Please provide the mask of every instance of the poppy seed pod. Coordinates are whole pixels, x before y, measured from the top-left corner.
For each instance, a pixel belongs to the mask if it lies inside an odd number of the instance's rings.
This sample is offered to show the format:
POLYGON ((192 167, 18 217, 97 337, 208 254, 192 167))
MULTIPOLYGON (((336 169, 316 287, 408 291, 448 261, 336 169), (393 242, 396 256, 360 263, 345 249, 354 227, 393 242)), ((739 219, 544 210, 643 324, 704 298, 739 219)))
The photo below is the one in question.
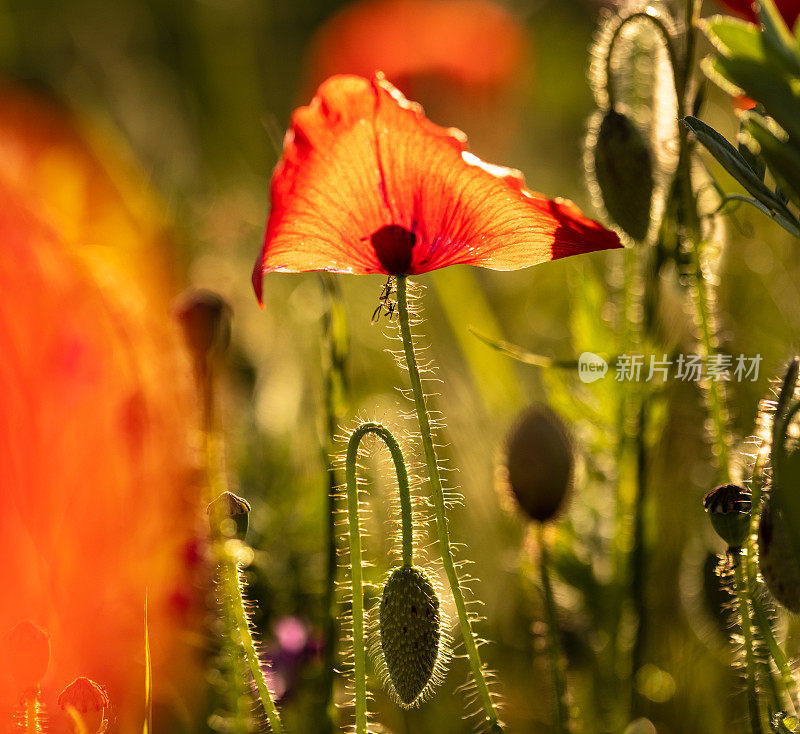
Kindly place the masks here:
POLYGON ((759 545, 759 565, 762 577, 775 600, 787 609, 795 613, 800 613, 800 566, 795 558, 788 529, 781 513, 774 510, 769 503, 765 503, 760 519, 758 535, 759 545))
POLYGON ((415 704, 435 677, 435 672, 440 653, 441 622, 438 596, 434 587, 423 570, 416 567, 401 567, 394 570, 385 584, 381 598, 379 622, 380 632, 380 646, 392 688, 400 704, 407 707, 415 704))
POLYGON ((632 239, 640 241, 645 239, 649 228, 654 183, 651 153, 648 144, 632 120, 623 113, 610 109, 603 115, 591 153, 596 181, 603 204, 610 218, 632 239))
POLYGON ((230 325, 232 309, 222 297, 209 290, 200 289, 185 292, 177 301, 175 307, 176 316, 182 326, 186 343, 196 361, 201 363, 226 349, 230 340, 230 325))
POLYGON ((249 514, 252 506, 243 498, 228 491, 224 491, 213 502, 208 505, 207 510, 212 528, 225 538, 235 538, 241 541, 245 539, 249 524, 249 514))
POLYGON ((2 643, 4 663, 21 694, 38 690, 39 684, 47 670, 50 658, 50 642, 48 634, 37 625, 30 621, 26 620, 19 623, 5 634, 2 643))
POLYGON ((509 432, 506 443, 506 464, 508 485, 521 509, 532 519, 542 522, 552 519, 558 512, 572 484, 574 468, 572 437, 567 427, 557 414, 545 405, 533 405, 519 416, 509 432))
POLYGON ((714 488, 705 495, 703 502, 705 510, 708 513, 715 531, 730 547, 735 548, 741 547, 746 540, 749 531, 751 508, 751 497, 749 492, 744 488, 734 484, 725 484, 714 488))

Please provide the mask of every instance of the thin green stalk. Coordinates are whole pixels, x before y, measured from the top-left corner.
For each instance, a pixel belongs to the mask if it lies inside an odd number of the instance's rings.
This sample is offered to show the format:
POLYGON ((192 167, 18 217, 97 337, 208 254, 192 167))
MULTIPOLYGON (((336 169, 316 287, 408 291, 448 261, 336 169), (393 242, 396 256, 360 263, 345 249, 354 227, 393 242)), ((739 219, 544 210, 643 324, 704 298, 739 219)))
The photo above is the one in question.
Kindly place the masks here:
POLYGON ((361 441, 367 434, 374 434, 382 440, 389 450, 394 464, 400 500, 402 531, 402 557, 404 566, 413 566, 413 521, 409 479, 405 463, 400 446, 390 431, 378 423, 368 422, 360 425, 349 437, 346 462, 346 478, 352 599, 354 670, 355 706, 355 734, 367 734, 366 653, 364 629, 363 573, 357 478, 358 453, 361 441))
POLYGON ((800 715, 800 704, 798 704, 798 688, 788 658, 775 637, 767 611, 757 597, 753 594, 751 601, 754 621, 760 634, 766 643, 770 654, 775 663, 787 696, 796 715, 800 715))
POLYGON ((321 282, 328 304, 324 320, 323 377, 324 381, 324 434, 320 442, 323 463, 326 475, 325 483, 327 512, 325 531, 326 565, 326 584, 322 601, 324 620, 324 660, 320 683, 319 720, 320 734, 332 734, 338 723, 338 710, 333 701, 338 635, 338 613, 336 599, 336 587, 338 571, 336 536, 336 490, 340 483, 340 477, 333 461, 335 449, 335 436, 340 419, 345 411, 347 387, 345 367, 348 349, 347 325, 337 280, 323 272, 321 282))
MULTIPOLYGON (((224 622, 227 633, 237 632, 257 693, 273 734, 282 734, 283 729, 277 709, 267 685, 251 630, 240 585, 238 565, 228 550, 224 539, 216 538, 215 543, 222 589, 224 622)), ((204 372, 198 380, 203 404, 203 423, 207 489, 212 500, 227 488, 224 473, 221 466, 221 457, 214 416, 214 380, 210 365, 206 365, 204 372)), ((234 654, 232 664, 235 669, 238 665, 234 654)))
MULTIPOLYGON (((712 436, 717 462, 718 483, 725 484, 731 481, 730 468, 730 449, 727 437, 727 423, 722 382, 715 380, 707 380, 707 392, 712 431, 712 436)), ((711 304, 701 258, 701 244, 698 239, 691 243, 692 264, 694 269, 695 294, 700 340, 701 356, 706 360, 716 354, 716 348, 711 304)))
POLYGON ((554 701, 554 731, 560 734, 569 734, 569 712, 567 702, 567 684, 563 653, 561 646, 557 614, 550 576, 549 563, 549 553, 544 524, 539 522, 537 530, 540 558, 540 573, 544 599, 547 628, 547 644, 550 670, 554 701))
MULTIPOLYGON (((678 181, 677 193, 681 198, 682 223, 685 227, 692 262, 696 313, 700 337, 701 356, 706 360, 717 353, 712 306, 702 259, 703 235, 692 181, 691 162, 691 147, 686 126, 678 124, 679 156, 676 174, 678 181)), ((735 591, 738 603, 744 648, 748 713, 752 734, 761 734, 762 728, 758 697, 756 661, 750 607, 751 596, 745 567, 749 560, 735 559, 735 591)), ((708 404, 717 469, 717 477, 720 484, 730 483, 731 478, 727 420, 722 382, 710 379, 708 383, 708 404)), ((688 64, 684 75, 679 74, 679 68, 671 55, 676 89, 678 120, 685 116, 687 90, 690 84, 691 69, 688 64)), ((688 35, 687 52, 693 55, 695 42, 697 5, 689 0, 686 4, 688 35)))
POLYGON ((734 569, 735 591, 738 603, 742 635, 744 644, 746 679, 746 686, 749 720, 752 734, 762 734, 762 729, 757 687, 756 686, 756 660, 754 652, 754 641, 749 606, 748 591, 743 569, 743 564, 740 559, 736 557, 734 569))
POLYGON ((248 710, 251 705, 248 700, 249 696, 245 695, 244 685, 246 680, 246 670, 240 648, 235 643, 237 636, 237 629, 232 615, 227 607, 229 602, 223 598, 222 603, 223 610, 222 621, 226 644, 222 649, 227 658, 226 672, 232 677, 232 683, 228 682, 226 694, 227 698, 227 708, 231 715, 229 724, 232 734, 248 734, 250 714, 248 710), (244 701, 248 701, 246 707, 244 701))
POLYGON ((275 704, 266 682, 257 649, 253 638, 241 588, 238 564, 227 551, 222 550, 224 557, 220 565, 221 580, 223 585, 223 595, 226 600, 229 613, 238 632, 244 652, 244 656, 256 687, 258 695, 273 734, 282 734, 283 730, 282 724, 275 704))
POLYGON ((404 274, 396 277, 399 320, 405 358, 408 369, 426 462, 436 520, 437 535, 443 564, 455 605, 462 636, 479 699, 489 727, 501 731, 498 714, 488 688, 480 655, 452 554, 445 508, 443 488, 438 461, 435 451, 425 395, 423 390, 409 322, 407 291, 407 278, 404 274))

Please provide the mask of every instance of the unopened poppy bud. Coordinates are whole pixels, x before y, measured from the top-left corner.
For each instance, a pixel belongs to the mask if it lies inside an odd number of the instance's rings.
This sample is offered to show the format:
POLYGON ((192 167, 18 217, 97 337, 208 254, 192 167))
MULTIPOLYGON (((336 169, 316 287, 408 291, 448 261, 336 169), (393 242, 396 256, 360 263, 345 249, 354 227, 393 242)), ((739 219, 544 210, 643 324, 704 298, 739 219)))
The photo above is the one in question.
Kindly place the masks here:
POLYGON ((209 290, 200 289, 185 292, 178 300, 175 306, 175 313, 182 327, 187 345, 196 360, 202 362, 226 349, 230 340, 230 324, 232 309, 222 297, 209 290))
POLYGON ((719 536, 732 548, 740 548, 745 542, 749 531, 751 510, 751 497, 749 492, 744 488, 734 484, 725 484, 714 488, 706 494, 703 501, 705 510, 709 515, 714 529, 719 536))
POLYGON ((558 512, 572 484, 574 467, 572 439, 567 427, 557 414, 545 405, 533 405, 519 416, 509 432, 506 443, 506 464, 508 485, 522 510, 532 519, 542 522, 552 519, 558 512))
POLYGON ((223 537, 236 539, 244 541, 248 529, 251 506, 245 499, 226 490, 209 504, 207 510, 213 530, 217 530, 223 537))
POLYGON ((771 508, 770 503, 765 503, 760 519, 758 535, 759 545, 759 565, 762 577, 775 600, 787 609, 795 613, 800 613, 800 567, 795 557, 788 528, 781 513, 771 508))
POLYGON ((597 131, 597 136, 591 151, 596 181, 603 204, 610 218, 627 234, 634 240, 644 240, 649 228, 654 182, 650 147, 632 120, 622 113, 610 108, 604 115, 597 131))
POLYGON ((401 705, 406 707, 414 705, 430 685, 436 681, 436 668, 441 659, 440 650, 440 614, 438 594, 424 571, 417 567, 407 567, 396 568, 389 577, 384 587, 380 605, 379 625, 380 629, 380 648, 385 662, 392 691, 401 705))
POLYGON ((4 665, 21 693, 38 690, 40 682, 48 669, 50 654, 50 643, 48 634, 39 626, 30 621, 25 620, 19 623, 5 634, 2 643, 4 655, 4 665))
POLYGON ((104 688, 94 681, 86 677, 78 677, 63 690, 58 698, 58 705, 65 711, 73 710, 81 715, 82 722, 87 731, 96 732, 104 731, 106 722, 104 716, 104 711, 109 705, 109 698, 104 688))

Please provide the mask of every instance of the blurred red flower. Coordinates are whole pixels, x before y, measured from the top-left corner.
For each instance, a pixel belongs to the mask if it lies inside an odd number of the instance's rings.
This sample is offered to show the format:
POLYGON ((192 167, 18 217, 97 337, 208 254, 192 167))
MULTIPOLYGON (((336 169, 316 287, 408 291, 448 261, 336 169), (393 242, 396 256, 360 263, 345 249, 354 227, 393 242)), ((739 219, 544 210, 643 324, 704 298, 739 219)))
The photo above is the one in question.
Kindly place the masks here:
MULTIPOLYGON (((187 643, 191 630, 198 630, 199 604, 182 617, 171 603, 176 590, 198 596, 183 554, 194 535, 199 500, 186 439, 192 420, 189 366, 169 314, 172 286, 165 256, 165 229, 139 178, 107 150, 107 138, 85 135, 84 127, 63 108, 17 89, 0 86, 0 386, 0 553, 4 591, 0 598, 0 635, 25 618, 34 621, 50 634, 51 661, 41 685, 51 732, 73 731, 65 714, 55 705, 58 692, 77 676, 88 675, 107 690, 113 706, 115 732, 141 732, 144 706, 144 603, 147 590, 157 706, 183 712, 202 685, 202 670, 196 665, 197 649, 187 643)), ((14 670, 0 666, 0 722, 19 702, 14 670)))
POLYGON ((488 0, 362 0, 346 7, 325 23, 312 42, 310 54, 310 75, 314 88, 325 79, 336 74, 353 74, 370 78, 380 70, 394 84, 412 97, 418 95, 413 83, 422 77, 438 75, 466 88, 490 92, 501 90, 511 80, 523 57, 524 38, 520 27, 504 7, 488 0))
POLYGON ((353 76, 338 76, 323 83, 310 105, 296 110, 284 142, 283 156, 272 177, 272 205, 264 245, 252 276, 256 292, 261 299, 262 275, 272 271, 296 272, 322 270, 345 273, 419 274, 454 264, 468 264, 499 270, 514 270, 574 254, 619 247, 618 236, 586 217, 568 200, 550 200, 526 189, 520 172, 485 163, 466 150, 466 138, 459 130, 441 128, 426 119, 420 106, 405 99, 398 90, 379 76, 370 80, 353 76))
MULTIPOLYGON (((791 30, 800 14, 800 0, 775 0, 775 4, 786 22, 791 30)), ((753 6, 753 0, 718 0, 726 7, 740 15, 754 22, 758 21, 753 6)))

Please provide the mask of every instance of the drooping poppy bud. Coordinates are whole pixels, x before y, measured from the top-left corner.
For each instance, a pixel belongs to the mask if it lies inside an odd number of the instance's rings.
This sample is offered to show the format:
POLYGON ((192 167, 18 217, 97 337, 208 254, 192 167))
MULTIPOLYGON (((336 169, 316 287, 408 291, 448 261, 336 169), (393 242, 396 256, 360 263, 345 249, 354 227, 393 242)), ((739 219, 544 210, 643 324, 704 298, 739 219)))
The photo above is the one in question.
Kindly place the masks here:
POLYGON ((395 569, 389 577, 384 587, 380 605, 379 623, 380 633, 380 648, 386 667, 391 688, 401 706, 410 707, 420 702, 426 692, 437 680, 437 666, 444 663, 440 648, 441 632, 441 621, 438 594, 422 568, 405 566, 395 569))
POLYGON ((648 232, 654 186, 652 158, 649 146, 634 122, 626 114, 610 108, 603 116, 590 150, 591 160, 599 195, 610 218, 631 238, 638 241, 644 240, 648 232))
POLYGON ((744 488, 734 484, 725 484, 714 488, 706 494, 703 501, 705 510, 708 513, 715 531, 731 548, 740 548, 746 540, 749 531, 751 510, 751 500, 750 493, 744 488))
POLYGON ((251 505, 245 499, 229 491, 225 491, 209 504, 207 510, 212 528, 225 538, 235 538, 244 542, 248 528, 251 505))
POLYGON ((38 690, 40 682, 47 670, 50 658, 50 642, 48 634, 39 626, 30 621, 26 620, 18 624, 4 635, 2 642, 4 664, 20 693, 24 694, 28 692, 38 690))
POLYGON ((109 698, 104 688, 94 681, 86 677, 78 677, 67 686, 58 697, 58 705, 65 711, 72 709, 80 715, 84 727, 90 732, 104 732, 105 719, 104 712, 109 705, 109 698))
POLYGON ((758 535, 759 545, 759 565, 762 577, 775 600, 787 609, 795 613, 800 613, 800 567, 795 557, 788 528, 782 514, 771 507, 769 502, 764 504, 760 519, 758 535))
POLYGON ((230 340, 230 324, 232 309, 222 297, 211 291, 203 289, 186 291, 176 302, 175 313, 183 329, 187 345, 196 361, 201 363, 223 352, 227 347, 230 340))
POLYGON ((521 509, 532 519, 542 522, 552 519, 558 512, 572 484, 574 464, 572 439, 567 427, 557 414, 545 405, 534 405, 522 413, 510 430, 507 438, 506 455, 507 482, 521 509))

